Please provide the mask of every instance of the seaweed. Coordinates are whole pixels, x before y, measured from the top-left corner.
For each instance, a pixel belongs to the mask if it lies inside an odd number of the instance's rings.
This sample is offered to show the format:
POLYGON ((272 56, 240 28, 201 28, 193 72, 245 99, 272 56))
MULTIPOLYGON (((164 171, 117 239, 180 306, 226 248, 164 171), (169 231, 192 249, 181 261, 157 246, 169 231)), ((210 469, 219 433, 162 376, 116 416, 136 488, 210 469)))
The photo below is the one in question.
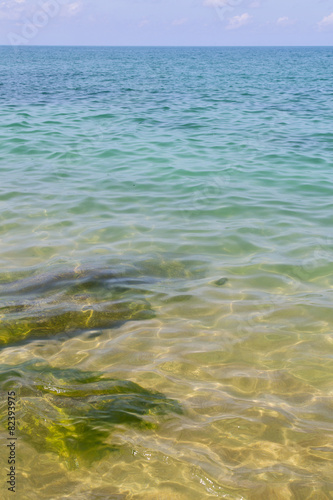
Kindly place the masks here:
POLYGON ((77 369, 62 369, 54 368, 44 362, 33 361, 24 363, 14 368, 7 365, 0 366, 0 386, 3 391, 10 385, 19 387, 20 413, 18 430, 21 437, 26 440, 40 452, 56 453, 69 469, 90 464, 118 448, 110 442, 113 430, 125 426, 133 426, 148 430, 156 428, 163 416, 182 413, 181 407, 177 401, 168 398, 162 393, 146 389, 131 381, 113 379, 106 374, 81 371, 77 369))
MULTIPOLYGON (((18 413, 18 434, 40 452, 57 454, 71 469, 100 459, 117 448, 111 437, 115 429, 125 431, 126 426, 133 426, 148 431, 153 431, 166 416, 183 412, 179 403, 158 392, 146 389, 131 381, 113 379, 106 373, 86 372, 71 368, 63 369, 52 367, 42 360, 35 360, 16 366, 0 365, 0 387, 3 391, 16 389, 19 398, 18 413)), ((3 300, 0 312, 0 348, 38 339, 47 339, 72 334, 76 335, 86 330, 99 330, 116 327, 126 321, 153 319, 155 314, 146 296, 152 294, 151 285, 162 279, 184 278, 186 274, 181 264, 164 262, 160 265, 150 261, 133 265, 126 269, 120 266, 117 273, 113 268, 71 269, 59 270, 31 276, 27 273, 11 280, 8 275, 0 281, 0 295, 3 300)), ((5 413, 0 421, 5 422, 5 413)))
POLYGON ((57 304, 52 308, 32 307, 24 309, 19 317, 17 311, 11 316, 7 314, 6 319, 1 321, 0 328, 0 345, 7 345, 17 343, 27 339, 44 338, 61 334, 75 332, 81 332, 85 330, 96 329, 111 328, 125 321, 150 319, 155 315, 148 302, 142 299, 137 301, 107 302, 83 305, 78 302, 70 310, 71 304, 57 304))
POLYGON ((140 288, 144 279, 123 275, 116 276, 113 271, 106 269, 97 269, 81 271, 68 271, 60 273, 49 273, 21 279, 0 286, 0 295, 5 296, 0 313, 0 346, 5 346, 35 339, 72 333, 76 334, 86 330, 95 329, 112 328, 126 321, 135 320, 146 320, 155 316, 150 304, 145 298, 146 290, 140 288))

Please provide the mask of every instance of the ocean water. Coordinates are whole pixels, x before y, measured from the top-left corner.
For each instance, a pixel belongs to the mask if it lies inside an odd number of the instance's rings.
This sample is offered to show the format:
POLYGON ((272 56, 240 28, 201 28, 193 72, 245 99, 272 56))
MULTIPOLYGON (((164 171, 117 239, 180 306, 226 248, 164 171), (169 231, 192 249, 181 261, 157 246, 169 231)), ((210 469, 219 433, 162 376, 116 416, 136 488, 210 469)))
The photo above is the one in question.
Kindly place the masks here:
MULTIPOLYGON (((7 392, 15 390, 17 426, 17 497, 21 499, 55 499, 194 500, 221 498, 231 500, 324 500, 333 498, 332 460, 333 456, 333 229, 333 48, 132 48, 0 47, 0 266, 1 323, 0 332, 1 450, 7 442, 7 392)), ((2 498, 11 498, 6 485, 7 454, 0 452, 2 498)))

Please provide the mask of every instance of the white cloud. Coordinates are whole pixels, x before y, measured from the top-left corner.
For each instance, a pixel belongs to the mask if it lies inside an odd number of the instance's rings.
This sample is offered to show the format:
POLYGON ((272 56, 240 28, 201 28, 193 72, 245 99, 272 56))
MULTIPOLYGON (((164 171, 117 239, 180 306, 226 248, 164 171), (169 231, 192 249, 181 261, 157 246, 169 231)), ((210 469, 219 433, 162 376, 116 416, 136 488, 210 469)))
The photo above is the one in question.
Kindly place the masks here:
POLYGON ((25 0, 6 0, 8 1, 4 1, 0 2, 0 19, 13 20, 18 20, 21 16, 25 8, 24 3, 25 5, 25 0))
MULTIPOLYGON (((82 7, 82 2, 83 1, 79 0, 78 1, 70 3, 66 5, 65 4, 62 11, 62 15, 66 17, 71 17, 75 16, 81 11, 82 7)), ((62 3, 64 2, 60 2, 58 3, 62 3)))
POLYGON ((317 23, 320 30, 323 30, 327 28, 332 28, 333 26, 333 11, 331 14, 325 17, 319 22, 317 23))
MULTIPOLYGON (((217 7, 221 7, 228 6, 232 8, 234 8, 244 2, 244 0, 204 0, 203 4, 207 6, 217 7)), ((250 8, 257 8, 261 6, 261 1, 257 0, 255 0, 250 4, 250 8)))
POLYGON ((172 23, 172 25, 177 26, 185 24, 188 20, 187 18, 184 18, 180 19, 175 19, 172 23))
POLYGON ((222 7, 230 4, 230 0, 204 0, 204 5, 208 6, 217 7, 222 7))
POLYGON ((150 22, 148 19, 145 19, 141 21, 138 26, 141 28, 151 23, 150 22))
POLYGON ((24 18, 31 20, 33 16, 42 11, 45 12, 50 12, 50 8, 47 7, 50 5, 53 12, 59 12, 64 17, 74 17, 82 10, 83 0, 8 0, 0 0, 0 20, 3 19, 14 21, 24 20, 24 18))
POLYGON ((237 29, 248 24, 249 24, 250 21, 252 16, 251 17, 248 13, 244 13, 243 15, 237 16, 232 17, 229 21, 229 23, 226 28, 230 30, 235 29, 237 29))
POLYGON ((277 20, 276 24, 279 26, 286 26, 294 24, 294 20, 293 22, 289 17, 285 16, 286 17, 281 17, 277 20))

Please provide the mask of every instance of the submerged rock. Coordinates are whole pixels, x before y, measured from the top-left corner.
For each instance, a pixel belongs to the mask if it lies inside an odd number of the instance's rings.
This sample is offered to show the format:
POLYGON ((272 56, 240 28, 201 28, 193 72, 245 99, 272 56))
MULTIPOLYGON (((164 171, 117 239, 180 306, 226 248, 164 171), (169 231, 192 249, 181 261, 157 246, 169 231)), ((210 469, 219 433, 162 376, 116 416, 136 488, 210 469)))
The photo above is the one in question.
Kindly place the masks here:
POLYGON ((0 366, 0 387, 2 391, 12 390, 16 386, 20 386, 20 418, 18 424, 18 430, 21 438, 26 440, 40 452, 52 452, 57 454, 71 469, 98 460, 116 448, 112 443, 112 430, 119 426, 137 426, 147 429, 155 428, 166 415, 183 413, 177 401, 167 398, 164 394, 146 389, 133 382, 113 379, 106 374, 82 371, 75 369, 54 369, 44 362, 32 361, 13 368, 7 365, 0 366))
POLYGON ((224 277, 222 278, 221 278, 213 283, 218 286, 222 286, 226 284, 229 281, 228 278, 224 277))
POLYGON ((149 319, 155 316, 149 303, 145 298, 146 291, 140 288, 145 281, 141 277, 117 275, 110 269, 93 270, 68 271, 60 273, 50 273, 26 278, 5 284, 0 284, 0 293, 4 298, 2 307, 0 311, 0 346, 67 333, 95 329, 109 328, 124 321, 149 319))
POLYGON ((12 344, 29 339, 44 338, 61 334, 75 332, 81 332, 85 330, 95 329, 110 328, 124 321, 149 319, 154 317, 154 312, 150 309, 150 304, 145 300, 129 302, 128 301, 118 302, 110 302, 86 304, 78 302, 70 304, 57 304, 52 308, 49 309, 40 307, 28 306, 23 310, 18 313, 10 315, 6 315, 6 320, 1 322, 0 333, 0 346, 12 344), (17 316, 13 318, 10 316, 17 316))
POLYGON ((0 347, 62 335, 77 334, 85 330, 95 330, 114 327, 126 321, 151 319, 156 316, 147 298, 154 294, 153 288, 163 281, 169 283, 179 279, 188 280, 191 276, 183 263, 176 260, 166 260, 158 254, 148 259, 139 260, 134 264, 98 267, 80 267, 50 270, 49 272, 31 275, 16 276, 5 274, 0 275, 0 298, 2 306, 0 310, 0 347))

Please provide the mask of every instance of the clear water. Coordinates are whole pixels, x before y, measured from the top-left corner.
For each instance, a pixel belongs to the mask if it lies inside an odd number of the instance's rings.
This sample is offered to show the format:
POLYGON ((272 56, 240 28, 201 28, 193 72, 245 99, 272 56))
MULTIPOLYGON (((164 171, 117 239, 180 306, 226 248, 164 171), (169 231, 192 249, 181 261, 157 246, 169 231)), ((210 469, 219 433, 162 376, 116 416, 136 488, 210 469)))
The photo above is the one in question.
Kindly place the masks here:
MULTIPOLYGON (((16 389, 18 425, 17 494, 19 499, 140 499, 319 500, 333 498, 333 315, 332 311, 333 191, 332 155, 333 151, 333 48, 1 48, 0 53, 0 159, 1 185, 0 264, 1 324, 0 328, 1 446, 4 450, 7 437, 6 391, 16 389)), ((2 472, 6 467, 6 453, 1 453, 2 472)), ((8 496, 3 471, 1 489, 8 496)))

